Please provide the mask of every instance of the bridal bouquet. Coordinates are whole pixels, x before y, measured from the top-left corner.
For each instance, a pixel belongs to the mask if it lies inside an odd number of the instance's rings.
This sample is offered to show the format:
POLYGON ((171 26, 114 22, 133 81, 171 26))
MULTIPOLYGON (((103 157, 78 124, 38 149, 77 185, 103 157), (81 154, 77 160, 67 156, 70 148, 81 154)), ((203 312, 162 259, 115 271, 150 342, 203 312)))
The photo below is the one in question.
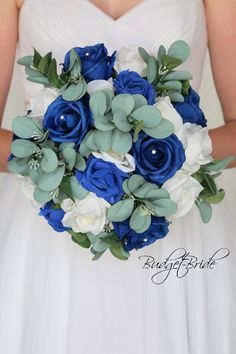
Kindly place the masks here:
POLYGON ((188 213, 194 205, 199 209, 203 222, 209 222, 212 212, 212 205, 220 202, 224 196, 224 190, 218 188, 215 182, 221 171, 232 160, 214 161, 211 155, 212 148, 205 117, 199 106, 199 96, 190 86, 191 73, 175 69, 187 60, 189 53, 189 46, 183 41, 177 41, 172 44, 168 50, 162 45, 154 55, 141 48, 123 48, 109 56, 104 44, 97 44, 93 46, 72 48, 66 55, 59 74, 60 67, 50 52, 43 57, 34 49, 34 55, 21 58, 17 62, 24 66, 28 80, 44 86, 38 95, 30 98, 27 114, 15 118, 13 122, 14 139, 11 146, 12 154, 9 159, 9 170, 20 176, 22 188, 40 210, 39 215, 43 216, 51 227, 58 232, 66 231, 78 245, 91 249, 94 260, 99 258, 108 248, 115 257, 124 260, 128 259, 131 250, 144 247, 167 235, 171 223, 188 213))

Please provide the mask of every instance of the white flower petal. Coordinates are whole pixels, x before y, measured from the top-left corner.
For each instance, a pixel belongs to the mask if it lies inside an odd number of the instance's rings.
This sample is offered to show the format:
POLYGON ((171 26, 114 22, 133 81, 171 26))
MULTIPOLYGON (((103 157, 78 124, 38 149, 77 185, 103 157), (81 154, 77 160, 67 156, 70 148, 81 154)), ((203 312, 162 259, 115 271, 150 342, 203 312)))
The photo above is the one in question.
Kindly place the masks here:
POLYGON ((65 212, 65 216, 63 217, 62 224, 67 227, 70 227, 74 230, 72 231, 84 233, 90 232, 96 235, 103 231, 104 227, 107 222, 106 215, 107 210, 111 205, 102 198, 98 198, 94 193, 89 193, 84 199, 80 200, 76 200, 75 203, 66 201, 64 204, 62 202, 62 208, 65 212), (68 208, 73 207, 68 211, 64 210, 68 208))
POLYGON ((112 80, 92 80, 94 81, 90 81, 87 85, 87 91, 90 96, 96 91, 99 90, 109 89, 110 90, 113 92, 114 92, 114 88, 113 85, 112 80))

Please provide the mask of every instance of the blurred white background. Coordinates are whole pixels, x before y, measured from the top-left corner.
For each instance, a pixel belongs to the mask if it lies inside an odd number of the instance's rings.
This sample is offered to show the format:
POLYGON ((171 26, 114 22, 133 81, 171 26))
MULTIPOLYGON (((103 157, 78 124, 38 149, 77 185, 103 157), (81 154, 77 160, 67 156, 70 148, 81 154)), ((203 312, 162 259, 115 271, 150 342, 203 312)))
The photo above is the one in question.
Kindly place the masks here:
MULTIPOLYGON (((210 66, 209 57, 207 56, 206 58, 202 83, 200 91, 201 98, 201 105, 204 111, 209 122, 209 128, 217 127, 223 124, 223 119, 221 110, 218 98, 215 89, 210 66)), ((21 68, 18 66, 16 66, 14 71, 13 78, 9 95, 8 100, 5 111, 3 122, 3 126, 9 130, 11 125, 11 120, 17 115, 24 113, 24 101, 22 85, 21 68)), ((236 215, 236 168, 224 171, 223 175, 218 179, 219 183, 226 191, 226 200, 232 207, 236 215)))

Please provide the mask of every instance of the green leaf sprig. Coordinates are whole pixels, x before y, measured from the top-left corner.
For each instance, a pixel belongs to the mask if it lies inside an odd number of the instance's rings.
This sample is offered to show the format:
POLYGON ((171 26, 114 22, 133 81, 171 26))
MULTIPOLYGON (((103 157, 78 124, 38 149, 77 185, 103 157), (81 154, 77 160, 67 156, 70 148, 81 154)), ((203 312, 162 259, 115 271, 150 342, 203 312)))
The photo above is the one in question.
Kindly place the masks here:
POLYGON ((84 156, 88 155, 90 152, 99 150, 105 152, 112 151, 118 155, 127 153, 132 148, 132 143, 137 141, 138 135, 141 130, 151 137, 159 139, 167 137, 174 132, 174 127, 172 123, 163 117, 159 109, 154 106, 147 105, 146 97, 140 95, 120 94, 113 97, 111 90, 98 90, 90 97, 90 108, 93 115, 95 128, 86 135, 80 146, 80 153, 84 156), (132 139, 131 131, 134 131, 133 140, 132 139))
POLYGON ((125 193, 124 199, 116 203, 109 208, 107 214, 108 220, 112 222, 121 222, 129 218, 130 218, 130 227, 137 233, 143 233, 150 227, 151 221, 151 215, 162 217, 167 217, 173 215, 177 209, 176 203, 170 200, 168 192, 164 189, 160 188, 156 185, 145 181, 143 177, 139 175, 132 175, 130 178, 124 181, 122 186, 125 193))
POLYGON ((52 58, 52 53, 50 52, 43 56, 34 48, 34 56, 26 56, 18 60, 17 63, 24 66, 27 77, 29 81, 44 85, 46 87, 54 87, 59 90, 62 95, 63 99, 69 101, 75 101, 83 97, 87 89, 87 85, 83 76, 81 73, 81 64, 80 59, 78 55, 73 48, 70 52, 70 64, 68 70, 65 72, 63 69, 60 75, 57 72, 57 62, 55 58, 52 58))
POLYGON ((207 223, 211 220, 212 214, 212 205, 220 203, 225 197, 225 192, 223 188, 218 189, 218 187, 215 181, 216 178, 221 175, 222 171, 235 157, 231 156, 227 158, 222 160, 215 160, 207 164, 202 166, 199 170, 192 175, 202 186, 204 188, 198 197, 195 203, 199 210, 203 222, 207 223))
POLYGON ((167 52, 165 46, 161 45, 156 56, 150 55, 144 48, 140 47, 139 49, 139 53, 143 60, 147 63, 146 76, 148 81, 152 84, 156 91, 158 96, 169 96, 172 102, 183 102, 184 100, 183 95, 187 95, 190 85, 189 80, 192 80, 192 75, 185 71, 178 71, 174 69, 186 61, 190 53, 190 49, 187 43, 183 41, 175 41, 170 47, 167 52))

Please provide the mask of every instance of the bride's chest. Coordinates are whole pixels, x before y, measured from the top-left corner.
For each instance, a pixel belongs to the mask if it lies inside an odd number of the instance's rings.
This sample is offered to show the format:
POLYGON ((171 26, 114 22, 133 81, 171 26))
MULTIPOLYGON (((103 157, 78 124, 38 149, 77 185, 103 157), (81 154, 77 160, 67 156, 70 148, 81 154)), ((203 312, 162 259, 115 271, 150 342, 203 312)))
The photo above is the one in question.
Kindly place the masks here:
POLYGON ((167 45, 175 39, 184 39, 191 43, 205 24, 204 11, 202 0, 144 0, 140 2, 116 20, 114 20, 100 9, 88 0, 25 0, 20 15, 20 32, 24 32, 28 39, 32 44, 37 43, 42 44, 44 48, 49 46, 57 51, 59 46, 63 52, 70 47, 76 45, 82 46, 99 42, 105 42, 110 50, 116 49, 120 46, 133 44, 144 45, 151 50, 159 46, 160 43, 167 45))

